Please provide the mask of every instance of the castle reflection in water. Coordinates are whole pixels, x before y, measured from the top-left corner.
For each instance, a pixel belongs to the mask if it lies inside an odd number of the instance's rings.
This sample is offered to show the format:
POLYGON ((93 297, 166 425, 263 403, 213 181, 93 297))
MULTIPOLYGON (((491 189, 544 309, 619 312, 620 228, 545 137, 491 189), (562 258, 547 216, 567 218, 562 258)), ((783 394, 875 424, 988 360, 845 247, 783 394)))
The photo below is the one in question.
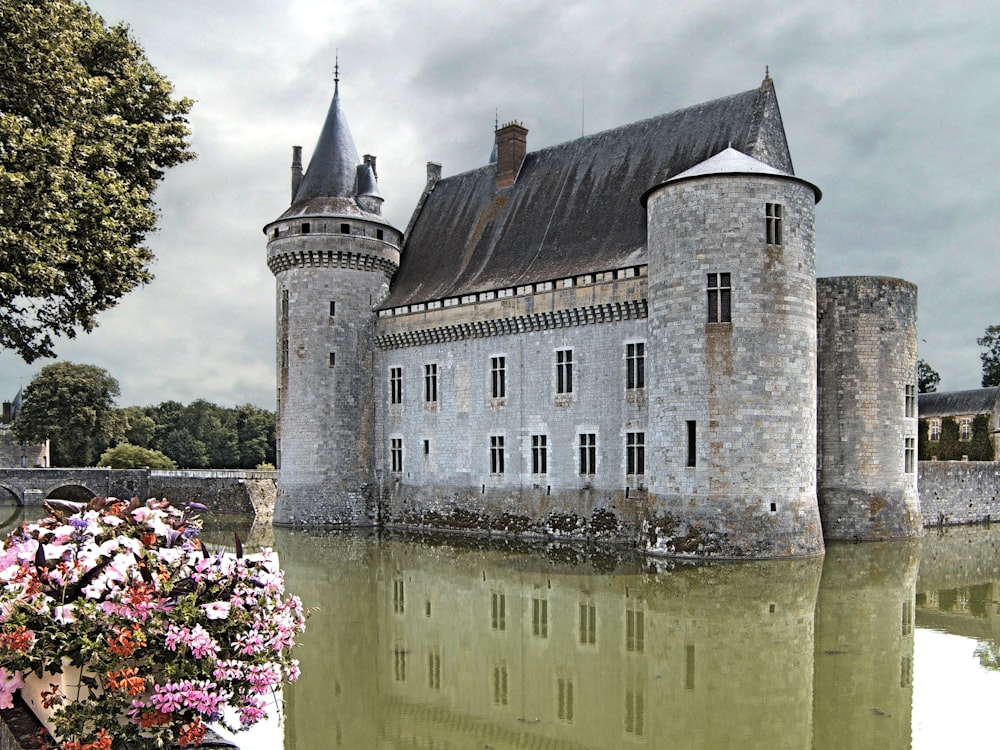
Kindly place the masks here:
MULTIPOLYGON (((982 586, 1000 577, 994 533, 972 547, 965 537, 931 535, 918 541, 829 546, 825 558, 699 566, 676 566, 558 547, 541 554, 486 549, 467 543, 421 543, 356 536, 325 536, 270 528, 291 588, 318 611, 312 615, 300 654, 304 666, 302 680, 286 692, 285 750, 321 748, 617 748, 621 747, 776 748, 910 747, 914 630, 921 617, 982 621, 981 614, 935 608, 928 590, 970 591, 986 602, 982 586), (967 559, 974 547, 982 559, 967 559)), ((946 604, 970 599, 957 592, 946 604)))

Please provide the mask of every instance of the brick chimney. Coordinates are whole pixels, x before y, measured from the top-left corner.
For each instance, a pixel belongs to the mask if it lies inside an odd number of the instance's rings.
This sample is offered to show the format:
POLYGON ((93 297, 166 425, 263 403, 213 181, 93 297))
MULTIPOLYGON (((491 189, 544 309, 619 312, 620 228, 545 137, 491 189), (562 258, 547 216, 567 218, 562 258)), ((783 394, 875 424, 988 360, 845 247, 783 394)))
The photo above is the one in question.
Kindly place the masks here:
POLYGON ((526 138, 528 131, 520 122, 511 121, 496 130, 497 161, 496 166, 497 190, 512 186, 515 182, 526 153, 526 138))

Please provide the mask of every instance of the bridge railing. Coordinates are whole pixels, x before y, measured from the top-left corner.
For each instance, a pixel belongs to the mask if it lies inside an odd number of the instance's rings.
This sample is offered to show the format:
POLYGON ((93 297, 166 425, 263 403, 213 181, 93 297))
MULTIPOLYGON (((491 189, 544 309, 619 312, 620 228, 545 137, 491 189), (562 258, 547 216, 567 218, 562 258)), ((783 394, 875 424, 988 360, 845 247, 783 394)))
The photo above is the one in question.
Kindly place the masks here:
POLYGON ((163 470, 157 469, 149 471, 149 477, 175 477, 217 479, 276 479, 278 471, 253 470, 225 469, 193 469, 163 470))

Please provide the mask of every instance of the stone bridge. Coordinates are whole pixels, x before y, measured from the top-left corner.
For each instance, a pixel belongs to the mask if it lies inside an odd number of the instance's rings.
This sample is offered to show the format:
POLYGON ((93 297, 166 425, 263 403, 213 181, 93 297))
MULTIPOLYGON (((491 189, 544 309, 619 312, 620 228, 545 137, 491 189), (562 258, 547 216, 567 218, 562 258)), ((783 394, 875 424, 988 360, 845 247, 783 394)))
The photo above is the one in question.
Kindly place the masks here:
POLYGON ((217 513, 249 513, 268 518, 273 510, 276 471, 214 470, 169 470, 85 468, 0 468, 0 506, 39 506, 47 497, 83 501, 98 496, 147 499, 151 497, 166 498, 174 502, 194 501, 202 503, 217 513))

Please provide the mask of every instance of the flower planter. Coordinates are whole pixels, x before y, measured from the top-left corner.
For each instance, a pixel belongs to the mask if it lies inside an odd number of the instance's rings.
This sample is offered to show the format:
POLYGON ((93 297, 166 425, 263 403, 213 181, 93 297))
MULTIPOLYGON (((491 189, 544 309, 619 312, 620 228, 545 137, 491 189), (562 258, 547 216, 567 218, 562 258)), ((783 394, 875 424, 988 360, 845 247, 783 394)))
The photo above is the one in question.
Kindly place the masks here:
POLYGON ((40 676, 30 672, 23 677, 24 686, 20 689, 21 697, 38 719, 55 739, 60 740, 54 728, 52 717, 61 704, 46 706, 45 694, 51 693, 57 690, 64 696, 64 704, 88 698, 91 693, 87 686, 81 684, 81 677, 85 672, 89 677, 93 674, 80 667, 73 666, 65 660, 62 673, 43 672, 40 676))

